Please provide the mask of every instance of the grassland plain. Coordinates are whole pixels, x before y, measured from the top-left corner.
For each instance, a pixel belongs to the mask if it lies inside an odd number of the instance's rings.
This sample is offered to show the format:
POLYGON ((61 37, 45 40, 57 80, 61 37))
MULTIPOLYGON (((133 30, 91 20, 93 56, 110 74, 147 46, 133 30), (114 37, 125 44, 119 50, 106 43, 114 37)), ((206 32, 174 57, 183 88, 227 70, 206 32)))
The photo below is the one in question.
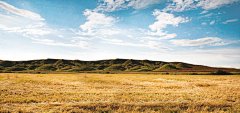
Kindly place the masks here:
POLYGON ((176 112, 214 112, 218 113, 223 112, 240 112, 240 75, 169 75, 147 74, 96 74, 90 73, 68 74, 36 74, 0 73, 0 112, 176 112))

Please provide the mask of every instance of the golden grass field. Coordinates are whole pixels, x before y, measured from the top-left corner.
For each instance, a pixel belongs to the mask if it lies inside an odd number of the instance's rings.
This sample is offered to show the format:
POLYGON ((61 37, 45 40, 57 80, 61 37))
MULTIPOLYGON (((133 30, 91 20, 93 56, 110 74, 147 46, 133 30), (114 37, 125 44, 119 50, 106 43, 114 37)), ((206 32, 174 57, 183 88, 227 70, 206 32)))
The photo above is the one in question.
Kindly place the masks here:
POLYGON ((120 113, 124 112, 144 112, 148 113, 153 112, 170 112, 174 113, 181 112, 212 112, 216 113, 227 112, 240 112, 240 75, 194 75, 169 75, 147 74, 95 74, 91 73, 69 74, 28 74, 6 73, 0 73, 0 112, 78 112, 116 112, 120 113))

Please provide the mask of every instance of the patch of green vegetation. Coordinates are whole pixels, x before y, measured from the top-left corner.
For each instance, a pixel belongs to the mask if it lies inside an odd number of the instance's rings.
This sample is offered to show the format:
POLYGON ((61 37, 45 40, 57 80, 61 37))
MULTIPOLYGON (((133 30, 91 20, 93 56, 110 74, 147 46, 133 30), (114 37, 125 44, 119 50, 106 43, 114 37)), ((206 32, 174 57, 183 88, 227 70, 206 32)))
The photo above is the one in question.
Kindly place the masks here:
POLYGON ((14 67, 9 67, 4 70, 8 71, 22 71, 27 70, 23 67, 22 67, 12 66, 14 67))
POLYGON ((0 66, 0 70, 4 70, 4 66, 0 66))
POLYGON ((129 69, 125 70, 126 71, 136 71, 142 68, 141 67, 140 65, 135 65, 137 66, 129 66, 129 69))
POLYGON ((99 70, 103 70, 107 67, 109 67, 104 65, 99 65, 99 67, 98 65, 96 69, 99 70))
POLYGON ((52 66, 54 65, 50 64, 47 64, 43 65, 35 69, 37 71, 54 71, 58 69, 52 66))
POLYGON ((124 66, 123 68, 121 64, 115 64, 113 65, 108 67, 103 70, 106 71, 124 71, 125 70, 124 66))
POLYGON ((178 68, 191 68, 191 67, 183 63, 179 63, 175 66, 178 68))
POLYGON ((75 67, 71 69, 67 70, 71 72, 74 71, 90 71, 94 70, 94 68, 85 66, 81 66, 83 67, 75 67))
POLYGON ((136 71, 143 72, 152 71, 152 69, 148 68, 141 68, 143 69, 139 69, 136 71))
POLYGON ((29 65, 31 66, 27 67, 28 70, 34 70, 39 66, 33 65, 29 65))
POLYGON ((10 67, 14 65, 14 63, 10 61, 0 61, 0 66, 9 67, 10 67))
POLYGON ((156 70, 177 70, 176 66, 175 66, 171 64, 166 64, 161 67, 156 70))

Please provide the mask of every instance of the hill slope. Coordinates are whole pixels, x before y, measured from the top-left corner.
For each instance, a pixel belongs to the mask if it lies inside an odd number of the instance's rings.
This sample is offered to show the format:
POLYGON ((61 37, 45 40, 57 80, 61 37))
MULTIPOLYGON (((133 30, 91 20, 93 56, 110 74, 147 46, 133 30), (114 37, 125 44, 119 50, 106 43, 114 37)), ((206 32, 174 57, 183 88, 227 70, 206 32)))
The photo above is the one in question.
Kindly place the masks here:
POLYGON ((170 72, 212 72, 218 70, 230 71, 234 71, 238 72, 240 71, 239 69, 225 68, 217 68, 199 65, 196 65, 179 62, 170 62, 156 61, 144 60, 122 59, 110 59, 108 60, 90 61, 72 60, 56 59, 44 59, 40 60, 20 61, 6 61, 0 60, 0 71, 2 72, 17 71, 50 71, 69 72, 90 71, 118 71, 139 72, 170 72))

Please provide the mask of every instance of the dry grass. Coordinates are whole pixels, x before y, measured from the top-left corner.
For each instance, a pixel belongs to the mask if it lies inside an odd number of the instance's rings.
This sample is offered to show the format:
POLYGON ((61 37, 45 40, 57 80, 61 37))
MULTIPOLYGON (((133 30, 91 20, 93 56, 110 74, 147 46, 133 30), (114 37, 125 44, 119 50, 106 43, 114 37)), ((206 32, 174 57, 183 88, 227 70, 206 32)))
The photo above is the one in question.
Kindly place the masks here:
POLYGON ((165 75, 143 74, 62 74, 26 74, 4 73, 0 73, 0 112, 176 112, 217 112, 215 113, 224 112, 240 112, 240 76, 238 75, 215 76, 211 75, 165 75))

